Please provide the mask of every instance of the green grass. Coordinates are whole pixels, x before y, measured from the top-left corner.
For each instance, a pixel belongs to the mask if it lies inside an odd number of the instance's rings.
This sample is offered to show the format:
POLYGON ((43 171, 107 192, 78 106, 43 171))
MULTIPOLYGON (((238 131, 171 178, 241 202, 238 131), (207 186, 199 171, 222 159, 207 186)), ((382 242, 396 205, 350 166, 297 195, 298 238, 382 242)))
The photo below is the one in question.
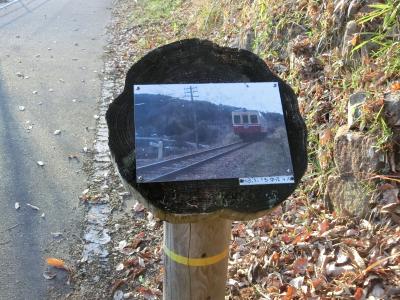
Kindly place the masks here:
POLYGON ((365 39, 353 48, 352 53, 353 53, 367 47, 372 47, 371 53, 373 57, 381 61, 385 65, 384 70, 388 76, 397 76, 400 72, 400 0, 388 0, 384 3, 379 3, 368 5, 372 10, 358 19, 357 23, 365 29, 360 35, 365 39), (379 26, 373 26, 376 28, 373 32, 367 30, 368 26, 372 24, 379 24, 379 26))
MULTIPOLYGON (((182 4, 182 0, 139 0, 138 3, 141 8, 141 13, 134 12, 131 16, 131 19, 135 18, 134 22, 138 25, 144 25, 149 22, 156 22, 161 21, 170 17, 175 10, 182 4)), ((179 24, 175 25, 179 27, 179 24)))

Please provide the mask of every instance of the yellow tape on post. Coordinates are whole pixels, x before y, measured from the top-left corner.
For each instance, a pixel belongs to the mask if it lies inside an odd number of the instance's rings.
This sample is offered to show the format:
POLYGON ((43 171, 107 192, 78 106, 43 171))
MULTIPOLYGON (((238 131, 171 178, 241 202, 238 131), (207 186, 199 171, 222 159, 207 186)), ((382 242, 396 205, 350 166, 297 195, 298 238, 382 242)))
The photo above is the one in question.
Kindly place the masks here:
POLYGON ((228 254, 229 249, 227 248, 221 253, 214 256, 202 258, 191 258, 183 256, 180 255, 172 251, 165 245, 164 246, 164 251, 167 256, 172 260, 180 264, 182 264, 188 266, 193 266, 197 267, 206 266, 218 263, 219 262, 225 258, 228 254))

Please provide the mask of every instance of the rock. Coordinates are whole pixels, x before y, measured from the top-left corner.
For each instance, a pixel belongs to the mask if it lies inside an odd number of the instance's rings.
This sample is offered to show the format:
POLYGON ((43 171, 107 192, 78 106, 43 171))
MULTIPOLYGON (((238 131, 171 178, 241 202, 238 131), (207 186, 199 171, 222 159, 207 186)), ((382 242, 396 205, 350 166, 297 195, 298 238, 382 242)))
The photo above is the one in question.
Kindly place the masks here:
POLYGON ((382 170, 385 166, 385 158, 383 153, 374 147, 376 143, 376 139, 369 135, 360 132, 350 131, 348 126, 342 126, 338 130, 334 140, 334 160, 339 172, 342 177, 349 177, 353 176, 358 179, 364 179, 377 171, 382 170))
POLYGON ((341 215, 364 217, 370 212, 370 204, 371 200, 374 200, 374 195, 363 182, 358 180, 353 177, 345 178, 338 176, 329 176, 324 197, 325 202, 333 209, 341 215))
POLYGON ((252 28, 245 31, 246 32, 241 32, 239 35, 232 40, 229 46, 233 48, 246 49, 244 50, 252 51, 255 38, 255 33, 253 29, 252 28))
POLYGON ((384 204, 397 203, 398 201, 399 193, 399 189, 397 188, 391 188, 393 189, 389 189, 382 191, 381 198, 382 196, 381 203, 384 204))
POLYGON ((247 49, 245 50, 251 51, 253 47, 253 45, 255 38, 255 33, 253 29, 252 28, 247 30, 246 31, 244 37, 243 41, 242 39, 242 44, 240 45, 242 49, 247 49))
POLYGON ((353 19, 354 17, 358 12, 363 5, 365 1, 361 0, 352 0, 349 5, 347 11, 347 18, 349 19, 353 19))
POLYGON ((350 54, 353 47, 352 43, 351 42, 354 37, 355 34, 358 34, 359 30, 356 21, 352 20, 347 23, 346 26, 345 32, 343 36, 342 45, 342 49, 341 51, 342 57, 348 57, 350 54))
POLYGON ((386 94, 385 93, 384 100, 384 108, 386 120, 388 124, 391 128, 396 129, 400 131, 400 91, 396 91, 398 92, 394 92, 386 94))
POLYGON ((366 93, 362 92, 358 92, 351 95, 348 102, 348 124, 351 129, 355 128, 359 123, 360 119, 362 115, 362 111, 361 109, 367 98, 367 97, 366 93))

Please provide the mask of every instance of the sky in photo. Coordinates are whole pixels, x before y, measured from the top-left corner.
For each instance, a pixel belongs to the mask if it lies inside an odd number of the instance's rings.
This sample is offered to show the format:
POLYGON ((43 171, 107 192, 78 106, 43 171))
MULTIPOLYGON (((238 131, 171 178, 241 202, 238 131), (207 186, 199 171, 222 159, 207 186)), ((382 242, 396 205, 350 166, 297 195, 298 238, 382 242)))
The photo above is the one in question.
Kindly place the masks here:
MULTIPOLYGON (((160 94, 187 100, 190 100, 190 96, 185 95, 185 90, 191 86, 195 89, 194 95, 199 97, 193 98, 196 100, 204 100, 216 104, 228 105, 243 108, 250 110, 258 110, 264 112, 273 112, 283 114, 278 84, 274 82, 267 82, 263 83, 218 83, 196 84, 171 84, 149 85, 134 85, 134 95, 145 94, 160 94)), ((139 102, 134 104, 141 105, 139 102)))

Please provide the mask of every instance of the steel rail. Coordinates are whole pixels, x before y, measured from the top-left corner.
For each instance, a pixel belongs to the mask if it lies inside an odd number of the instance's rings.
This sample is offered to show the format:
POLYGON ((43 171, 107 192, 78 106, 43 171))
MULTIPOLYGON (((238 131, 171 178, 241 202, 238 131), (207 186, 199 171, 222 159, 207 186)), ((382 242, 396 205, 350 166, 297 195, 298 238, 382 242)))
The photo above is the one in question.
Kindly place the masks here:
POLYGON ((226 145, 220 146, 214 148, 208 149, 201 151, 185 155, 158 162, 157 162, 142 166, 135 168, 138 170, 143 170, 151 168, 158 167, 174 162, 177 162, 181 160, 197 156, 202 154, 229 147, 234 145, 244 143, 241 141, 237 142, 226 145))
POLYGON ((234 151, 238 150, 251 144, 252 144, 252 142, 248 142, 246 143, 240 142, 240 146, 215 155, 204 159, 199 161, 175 170, 169 172, 154 178, 145 182, 153 182, 157 180, 165 179, 172 176, 172 175, 176 175, 181 172, 186 171, 192 168, 208 162, 214 159, 218 158, 234 151))

